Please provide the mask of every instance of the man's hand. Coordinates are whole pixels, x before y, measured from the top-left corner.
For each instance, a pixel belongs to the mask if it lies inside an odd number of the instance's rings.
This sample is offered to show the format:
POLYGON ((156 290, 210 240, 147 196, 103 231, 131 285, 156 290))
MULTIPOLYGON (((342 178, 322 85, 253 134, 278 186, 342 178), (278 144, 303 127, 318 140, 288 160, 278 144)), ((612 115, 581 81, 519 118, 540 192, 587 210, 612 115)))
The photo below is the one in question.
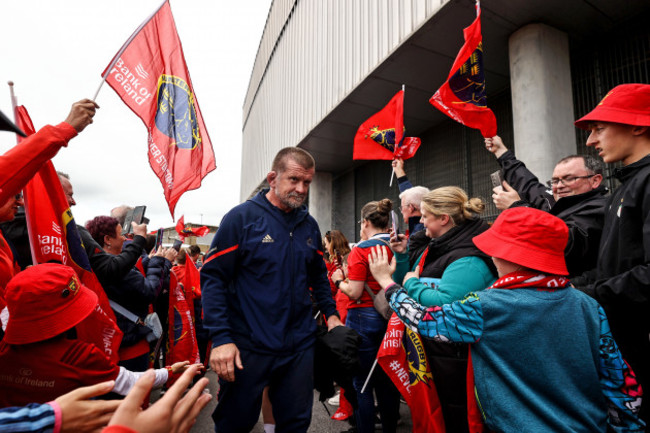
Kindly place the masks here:
POLYGON ((515 202, 521 200, 519 194, 505 181, 502 182, 503 186, 493 188, 493 193, 492 197, 495 205, 499 210, 504 210, 508 208, 515 202))
POLYGON ((194 424, 199 413, 211 399, 211 395, 203 392, 209 381, 205 378, 201 379, 183 396, 184 392, 190 384, 197 371, 197 366, 192 365, 185 372, 165 394, 149 408, 145 410, 141 408, 143 401, 153 385, 155 376, 151 370, 139 379, 119 407, 110 421, 109 425, 119 425, 128 427, 140 433, 156 433, 170 432, 175 433, 188 432, 194 424))
POLYGON ((495 155, 496 158, 498 158, 504 154, 508 150, 499 136, 495 136, 491 138, 484 138, 486 149, 495 155))
POLYGON ((389 264, 386 247, 382 246, 376 246, 371 248, 371 251, 368 257, 369 263, 369 268, 374 278, 384 289, 393 282, 391 277, 395 270, 396 266, 396 261, 394 256, 389 264))
POLYGON ((59 397, 55 400, 61 409, 62 417, 61 433, 74 432, 90 432, 95 431, 107 425, 111 417, 120 404, 122 400, 90 400, 90 399, 110 392, 114 386, 114 381, 108 381, 91 386, 78 388, 70 392, 59 397))
POLYGON ((96 109, 100 107, 93 101, 89 99, 84 99, 73 104, 70 112, 65 122, 69 124, 79 133, 83 131, 87 126, 93 122, 93 118, 96 112, 96 109))
POLYGON ((343 324, 338 316, 334 315, 333 315, 327 318, 327 324, 328 332, 332 330, 334 328, 338 326, 343 326, 343 324))
POLYGON ((404 168, 404 163, 403 159, 397 158, 392 161, 392 166, 394 170, 396 177, 398 178, 402 177, 407 175, 406 174, 404 168))
POLYGON ((240 357, 240 351, 234 343, 227 343, 213 348, 210 355, 210 365, 220 378, 230 382, 235 381, 235 366, 240 370, 244 368, 240 357))

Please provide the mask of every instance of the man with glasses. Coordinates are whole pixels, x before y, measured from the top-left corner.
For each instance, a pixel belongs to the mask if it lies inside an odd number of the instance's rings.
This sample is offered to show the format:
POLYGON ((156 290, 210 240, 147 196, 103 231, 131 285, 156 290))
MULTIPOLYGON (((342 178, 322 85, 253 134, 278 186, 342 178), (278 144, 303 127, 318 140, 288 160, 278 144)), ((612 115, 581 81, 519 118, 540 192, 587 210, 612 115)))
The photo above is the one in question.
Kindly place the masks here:
POLYGON ((603 175, 603 164, 592 156, 571 155, 560 160, 554 168, 552 178, 549 182, 550 188, 539 181, 536 176, 527 169, 523 162, 517 159, 512 151, 508 150, 499 136, 484 139, 487 150, 494 154, 502 169, 504 179, 503 186, 494 188, 493 200, 497 208, 501 210, 515 206, 530 206, 548 212, 562 219, 569 228, 569 239, 565 252, 565 258, 570 276, 576 276, 595 267, 603 224, 607 189, 602 185, 603 175))

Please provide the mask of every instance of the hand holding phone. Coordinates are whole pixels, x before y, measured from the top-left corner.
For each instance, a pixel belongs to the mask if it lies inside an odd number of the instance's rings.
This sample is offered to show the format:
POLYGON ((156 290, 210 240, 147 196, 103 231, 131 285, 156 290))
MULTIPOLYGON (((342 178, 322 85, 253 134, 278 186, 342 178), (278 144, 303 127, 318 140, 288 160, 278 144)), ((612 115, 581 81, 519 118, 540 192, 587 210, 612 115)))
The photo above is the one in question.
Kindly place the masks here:
POLYGON ((396 212, 392 209, 390 214, 391 218, 391 223, 392 233, 395 237, 396 236, 400 234, 399 229, 399 221, 396 212))
POLYGON ((135 222, 137 224, 142 224, 145 219, 144 215, 146 210, 146 206, 137 206, 128 212, 125 218, 124 224, 122 228, 122 235, 132 234, 133 230, 131 222, 135 222))

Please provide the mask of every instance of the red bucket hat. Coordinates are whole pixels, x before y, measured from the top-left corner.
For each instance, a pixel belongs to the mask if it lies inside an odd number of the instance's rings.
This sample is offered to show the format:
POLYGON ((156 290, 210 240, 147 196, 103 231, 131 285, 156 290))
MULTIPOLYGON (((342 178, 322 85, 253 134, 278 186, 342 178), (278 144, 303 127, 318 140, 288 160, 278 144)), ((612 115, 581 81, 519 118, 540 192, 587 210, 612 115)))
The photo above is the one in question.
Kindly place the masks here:
POLYGON ((5 342, 11 344, 26 344, 49 339, 77 325, 93 311, 97 304, 98 299, 96 294, 81 284, 74 270, 66 265, 47 263, 30 267, 16 275, 7 285, 5 291, 5 299, 9 313, 9 317, 4 338, 5 342))
POLYGON ((568 228, 562 220, 546 212, 527 207, 518 207, 507 209, 501 213, 490 229, 473 238, 474 244, 482 251, 491 256, 506 260, 531 269, 555 275, 568 275, 565 261, 564 252, 568 239, 568 228))
POLYGON ((650 126, 650 84, 624 84, 614 87, 600 102, 592 111, 575 122, 576 126, 582 129, 588 129, 589 122, 599 121, 617 123, 638 126, 650 126))

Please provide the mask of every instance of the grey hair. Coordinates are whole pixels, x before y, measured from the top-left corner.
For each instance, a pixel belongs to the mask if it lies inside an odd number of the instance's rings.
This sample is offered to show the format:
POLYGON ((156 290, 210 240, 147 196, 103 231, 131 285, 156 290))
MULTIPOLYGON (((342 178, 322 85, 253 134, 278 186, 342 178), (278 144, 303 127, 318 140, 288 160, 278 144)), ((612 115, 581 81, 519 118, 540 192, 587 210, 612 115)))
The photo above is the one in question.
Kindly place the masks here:
POLYGON ((420 186, 415 186, 402 192, 399 196, 399 198, 404 200, 408 204, 412 205, 419 210, 422 199, 429 191, 426 187, 420 186))
POLYGON ((567 162, 574 159, 582 159, 585 167, 588 172, 595 174, 603 174, 604 168, 603 163, 597 158, 591 155, 570 155, 565 157, 558 161, 557 165, 567 162))

